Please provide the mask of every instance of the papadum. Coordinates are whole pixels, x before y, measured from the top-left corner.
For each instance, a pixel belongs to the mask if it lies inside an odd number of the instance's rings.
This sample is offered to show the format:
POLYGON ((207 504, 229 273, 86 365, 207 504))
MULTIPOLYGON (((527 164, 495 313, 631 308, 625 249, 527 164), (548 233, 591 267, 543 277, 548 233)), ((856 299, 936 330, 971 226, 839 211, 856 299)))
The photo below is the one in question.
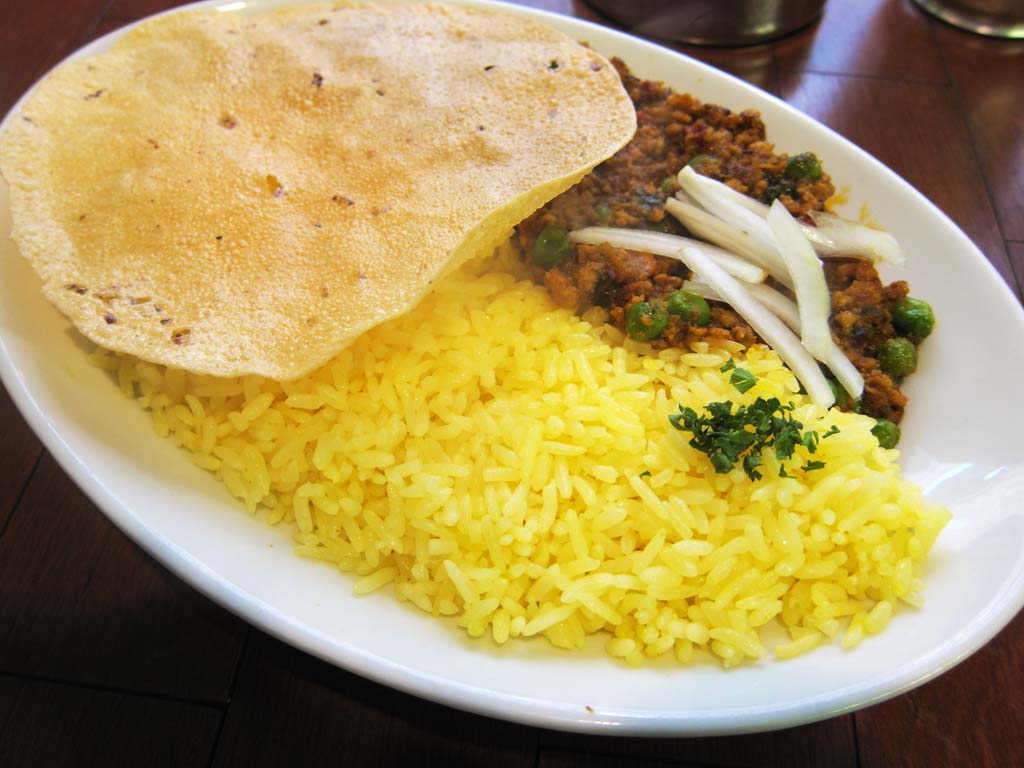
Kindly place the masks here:
POLYGON ((362 332, 415 306, 438 276, 502 241, 519 221, 627 143, 635 128, 635 112, 614 68, 598 54, 537 22, 504 13, 440 5, 342 5, 279 10, 251 17, 216 11, 186 11, 156 18, 131 30, 106 53, 63 65, 43 80, 12 121, 0 145, 0 170, 10 186, 14 240, 42 278, 44 293, 85 335, 105 347, 169 366, 222 376, 253 373, 284 380, 302 375, 331 358, 362 332))

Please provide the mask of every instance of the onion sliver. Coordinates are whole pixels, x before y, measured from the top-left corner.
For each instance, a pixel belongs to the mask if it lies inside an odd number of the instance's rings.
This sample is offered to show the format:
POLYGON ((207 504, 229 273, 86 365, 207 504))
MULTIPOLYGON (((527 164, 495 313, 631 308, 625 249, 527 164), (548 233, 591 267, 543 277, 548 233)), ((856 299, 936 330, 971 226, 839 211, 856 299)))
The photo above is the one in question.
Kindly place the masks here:
POLYGON ((829 324, 829 317, 831 309, 830 296, 821 261, 802 232, 799 225, 780 201, 776 200, 772 205, 766 220, 778 244, 780 252, 792 279, 801 321, 801 342, 815 358, 825 361, 833 344, 829 324))
POLYGON ((724 192, 727 186, 697 173, 692 167, 686 166, 678 173, 677 178, 683 191, 690 196, 709 212, 731 225, 748 233, 767 247, 771 247, 773 243, 772 235, 763 215, 751 210, 728 194, 724 192))
POLYGON ((860 372, 838 346, 833 344, 828 357, 823 361, 846 392, 856 401, 862 396, 864 388, 864 380, 860 372))
MULTIPOLYGON (((800 321, 799 310, 795 302, 770 286, 763 284, 752 284, 744 286, 755 299, 784 322, 790 328, 798 333, 800 329, 800 321)), ((830 370, 844 390, 854 399, 858 399, 863 394, 864 382, 862 375, 837 345, 833 344, 826 359, 822 361, 830 370)), ((681 285, 682 290, 691 292, 713 301, 723 300, 710 286, 700 280, 688 280, 681 285)))
POLYGON ((708 300, 719 301, 723 301, 720 295, 711 288, 708 284, 697 278, 693 278, 684 281, 680 288, 682 290, 702 297, 708 300))
POLYGON ((811 399, 817 406, 826 409, 834 403, 835 397, 824 375, 816 362, 789 328, 775 315, 756 300, 743 284, 728 274, 698 249, 685 248, 682 257, 687 266, 706 283, 746 321, 792 370, 807 391, 811 399))
POLYGON ((690 196, 712 215, 756 241, 761 247, 762 260, 772 273, 786 273, 781 257, 777 252, 775 241, 770 230, 763 217, 739 204, 720 191, 724 186, 716 182, 710 185, 702 182, 710 181, 696 173, 692 168, 687 166, 680 171, 677 177, 683 191, 690 196))
MULTIPOLYGON (((807 213, 816 226, 800 224, 802 230, 818 254, 823 257, 841 256, 863 258, 877 262, 881 261, 898 266, 906 264, 906 256, 895 238, 890 234, 829 213, 813 211, 807 213)), ((691 188, 702 188, 708 191, 714 190, 721 197, 763 218, 768 215, 769 206, 744 194, 721 182, 690 170, 689 185, 682 186, 696 201, 701 202, 699 197, 689 192, 691 188)), ((679 184, 684 185, 681 171, 679 184)))
MULTIPOLYGON (((796 303, 780 292, 765 284, 761 283, 744 286, 755 299, 783 321, 792 329, 798 333, 800 329, 799 311, 796 303)), ((681 289, 699 295, 708 300, 722 301, 721 297, 705 283, 699 280, 691 279, 682 284, 681 289)))
POLYGON ((784 285, 791 288, 791 280, 777 256, 761 243, 748 234, 722 221, 706 211, 675 198, 668 198, 665 203, 665 209, 693 233, 723 248, 764 267, 771 276, 784 285))
POLYGON ((823 256, 857 256, 866 257, 873 261, 881 261, 898 266, 903 266, 906 262, 906 256, 895 238, 890 234, 830 214, 811 211, 809 215, 816 226, 803 226, 804 233, 812 243, 816 251, 823 256))
POLYGON ((768 205, 740 192, 724 183, 695 172, 696 182, 709 189, 716 189, 725 197, 750 211, 763 219, 767 214, 769 207, 768 205))
POLYGON ((603 227, 588 227, 570 232, 570 240, 577 243, 596 244, 607 243, 612 246, 681 260, 682 250, 687 247, 700 249, 726 272, 741 280, 752 283, 762 282, 766 277, 766 270, 728 251, 691 239, 661 232, 603 227))

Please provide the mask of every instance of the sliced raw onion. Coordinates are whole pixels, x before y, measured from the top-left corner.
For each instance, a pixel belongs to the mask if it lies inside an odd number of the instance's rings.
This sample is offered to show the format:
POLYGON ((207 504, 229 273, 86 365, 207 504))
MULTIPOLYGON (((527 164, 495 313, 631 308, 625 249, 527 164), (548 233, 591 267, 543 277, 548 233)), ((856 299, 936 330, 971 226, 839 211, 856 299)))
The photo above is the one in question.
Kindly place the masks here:
POLYGON ((829 324, 831 300, 822 265, 809 242, 802 232, 799 225, 780 201, 776 200, 772 205, 765 221, 776 241, 781 255, 792 278, 800 319, 800 334, 803 345, 816 358, 823 361, 828 357, 833 344, 829 324))
MULTIPOLYGON (((799 311, 795 302, 780 292, 765 284, 752 284, 745 286, 753 297, 795 331, 799 333, 800 327, 799 311)), ((682 283, 681 289, 699 295, 708 300, 722 301, 721 297, 705 283, 695 278, 682 283)))
POLYGON ((703 183, 710 180, 698 174, 688 165, 680 171, 677 177, 683 191, 690 196, 707 211, 735 229, 747 235, 759 244, 763 262, 773 275, 777 272, 782 274, 786 271, 771 231, 763 217, 736 202, 728 195, 720 191, 726 186, 716 182, 709 184, 703 183))
POLYGON ((864 379, 860 372, 838 346, 834 343, 828 356, 823 362, 830 370, 840 384, 853 400, 857 400, 862 396, 864 388, 864 379))
MULTIPOLYGON (((755 299, 780 319, 795 332, 800 332, 800 319, 799 310, 796 303, 780 292, 765 284, 754 284, 744 286, 755 299)), ((862 396, 864 385, 863 376, 837 345, 833 343, 826 359, 822 361, 830 370, 842 387, 855 400, 862 396)), ((710 286, 700 280, 692 279, 683 283, 682 290, 692 292, 709 300, 724 301, 710 286)))
POLYGON ((763 215, 753 211, 737 200, 736 196, 726 193, 728 186, 698 174, 692 167, 686 166, 679 173, 677 177, 683 191, 690 196, 709 212, 731 225, 748 233, 768 248, 773 246, 772 234, 766 223, 763 215))
POLYGON ((716 189, 725 197, 763 218, 766 216, 769 206, 749 196, 742 193, 728 185, 711 178, 697 173, 693 173, 698 183, 709 189, 716 189))
POLYGON ((722 221, 706 211, 678 199, 670 198, 665 201, 665 209, 693 233, 725 249, 748 259, 765 268, 770 275, 782 284, 791 287, 791 281, 778 256, 760 242, 744 232, 722 221))
POLYGON ((816 251, 823 256, 864 256, 871 260, 884 262, 897 266, 903 266, 906 262, 906 256, 895 238, 890 234, 827 213, 811 212, 808 214, 816 226, 803 226, 804 234, 812 243, 816 251))
POLYGON ((683 261, 696 274, 746 321, 792 370, 804 387, 813 402, 823 409, 831 406, 835 400, 834 395, 818 365, 798 339, 781 320, 754 299, 746 286, 728 274, 697 249, 687 248, 683 251, 683 261))
POLYGON ((723 301, 719 294, 712 289, 709 285, 696 277, 694 277, 683 282, 680 289, 702 297, 708 300, 723 301))
POLYGON ((687 247, 700 249, 724 270, 738 279, 752 283, 760 283, 768 276, 764 269, 728 251, 692 239, 666 233, 638 230, 603 227, 588 227, 570 232, 570 240, 577 243, 596 244, 607 243, 615 247, 648 253, 681 260, 682 250, 687 247))
MULTIPOLYGON (((880 261, 899 266, 906 264, 906 256, 894 237, 889 234, 829 213, 812 211, 808 214, 815 226, 800 224, 801 228, 820 256, 827 257, 840 256, 866 258, 872 261, 880 261)), ((698 188, 727 200, 763 218, 768 214, 769 206, 742 193, 723 183, 697 173, 690 167, 686 185, 680 172, 680 184, 689 192, 691 188, 698 188)), ((703 203, 700 197, 690 194, 699 202, 703 203)))

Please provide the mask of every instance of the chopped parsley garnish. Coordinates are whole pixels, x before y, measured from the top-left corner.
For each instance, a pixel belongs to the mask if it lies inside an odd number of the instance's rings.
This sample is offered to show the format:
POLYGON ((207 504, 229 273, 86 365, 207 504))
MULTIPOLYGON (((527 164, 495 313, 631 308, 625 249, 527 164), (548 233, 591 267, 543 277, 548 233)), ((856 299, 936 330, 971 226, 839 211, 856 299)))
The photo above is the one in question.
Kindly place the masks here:
POLYGON ((735 368, 732 373, 730 379, 731 384, 741 393, 745 393, 757 384, 757 378, 750 371, 740 368, 735 368))
MULTIPOLYGON (((791 458, 797 445, 803 445, 810 454, 816 451, 820 438, 815 430, 804 430, 802 423, 792 418, 793 404, 781 404, 778 398, 757 398, 752 404, 736 406, 735 412, 731 401, 709 403, 705 408, 707 414, 699 415, 691 408, 680 405, 678 414, 669 415, 669 420, 674 428, 691 432, 693 436, 689 444, 708 456, 717 474, 729 473, 739 461, 750 480, 757 480, 763 476, 758 467, 762 465, 761 451, 770 447, 781 462, 791 458)), ((824 463, 820 461, 809 461, 800 468, 805 471, 823 468, 824 463)), ((781 466, 779 476, 790 477, 781 466)))
POLYGON ((734 360, 730 358, 719 370, 724 373, 731 371, 730 382, 740 393, 745 393, 757 384, 757 377, 748 370, 736 366, 734 360))

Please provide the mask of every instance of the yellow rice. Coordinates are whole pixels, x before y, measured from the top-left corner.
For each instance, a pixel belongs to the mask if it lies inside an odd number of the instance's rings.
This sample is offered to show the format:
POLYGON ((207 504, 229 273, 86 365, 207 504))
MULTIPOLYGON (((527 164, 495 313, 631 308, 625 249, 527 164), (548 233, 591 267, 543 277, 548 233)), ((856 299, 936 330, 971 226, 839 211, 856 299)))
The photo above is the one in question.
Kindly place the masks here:
POLYGON ((765 656, 764 627, 781 622, 790 638, 770 648, 778 658, 790 658, 838 636, 847 648, 882 630, 902 604, 920 605, 922 562, 949 516, 898 475, 898 452, 879 448, 867 416, 815 409, 773 352, 721 340, 653 353, 602 322, 598 310, 582 318, 554 306, 545 290, 523 279, 513 257, 504 252, 452 274, 415 310, 370 332, 307 379, 281 383, 256 377, 221 379, 193 375, 98 350, 93 362, 115 372, 123 391, 149 410, 157 432, 190 451, 196 464, 217 474, 249 511, 293 530, 297 552, 351 573, 359 595, 385 588, 431 615, 451 617, 473 637, 489 634, 499 645, 513 638, 542 636, 559 648, 580 648, 589 633, 605 633, 607 653, 632 665, 667 653, 683 664, 703 649, 730 666, 765 656), (763 480, 751 483, 740 468, 720 476, 667 420, 680 403, 700 410, 709 401, 751 402, 760 395, 795 403, 794 417, 822 435, 834 424, 841 432, 823 440, 813 458, 825 462, 824 470, 800 471, 809 455, 800 447, 779 478, 776 458, 766 451, 763 480), (756 387, 741 395, 718 368, 731 356, 759 377, 756 387))

